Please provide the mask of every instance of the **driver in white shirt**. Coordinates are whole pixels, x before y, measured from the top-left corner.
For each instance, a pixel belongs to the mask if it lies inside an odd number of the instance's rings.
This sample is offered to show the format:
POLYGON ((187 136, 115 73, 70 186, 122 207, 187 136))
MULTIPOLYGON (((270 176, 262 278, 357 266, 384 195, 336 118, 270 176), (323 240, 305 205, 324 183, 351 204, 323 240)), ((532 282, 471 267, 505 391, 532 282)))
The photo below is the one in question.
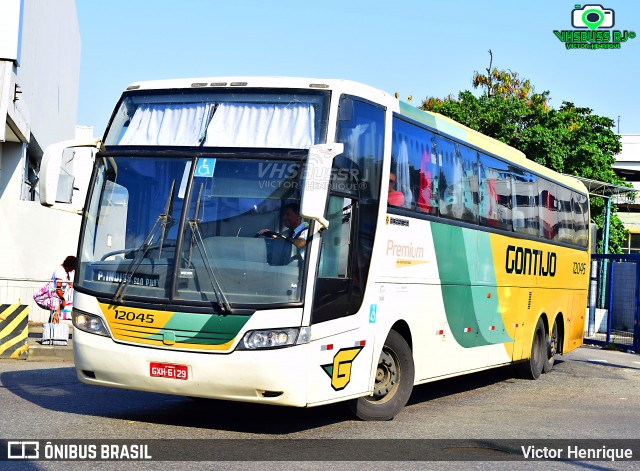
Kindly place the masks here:
MULTIPOLYGON (((281 235, 291 239, 291 242, 298 248, 300 255, 304 257, 306 242, 308 234, 308 224, 302 220, 300 213, 300 206, 296 203, 289 203, 282 208, 282 220, 283 224, 287 229, 280 233, 281 235)), ((271 231, 267 229, 261 229, 257 234, 264 234, 271 231)))

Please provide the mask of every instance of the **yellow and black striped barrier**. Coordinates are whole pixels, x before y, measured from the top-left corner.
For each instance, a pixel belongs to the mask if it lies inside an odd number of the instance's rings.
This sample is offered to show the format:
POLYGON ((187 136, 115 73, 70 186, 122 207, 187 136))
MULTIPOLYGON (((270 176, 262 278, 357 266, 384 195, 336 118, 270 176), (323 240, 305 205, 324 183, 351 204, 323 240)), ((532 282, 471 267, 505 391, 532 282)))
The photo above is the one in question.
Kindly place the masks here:
POLYGON ((10 358, 21 359, 26 358, 28 351, 28 318, 29 308, 27 305, 15 304, 2 304, 0 307, 0 358, 10 358))

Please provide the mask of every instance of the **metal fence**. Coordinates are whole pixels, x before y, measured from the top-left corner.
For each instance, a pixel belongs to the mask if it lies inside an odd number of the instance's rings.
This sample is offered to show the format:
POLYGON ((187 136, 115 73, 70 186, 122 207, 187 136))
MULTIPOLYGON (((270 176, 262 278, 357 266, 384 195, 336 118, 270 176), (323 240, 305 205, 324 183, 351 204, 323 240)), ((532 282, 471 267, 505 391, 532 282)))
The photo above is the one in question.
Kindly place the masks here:
POLYGON ((588 317, 585 326, 584 342, 601 345, 610 344, 628 350, 639 352, 640 334, 639 309, 640 281, 640 255, 634 254, 609 254, 607 255, 592 255, 588 307, 588 317))
POLYGON ((48 322, 50 314, 50 312, 41 308, 33 301, 33 297, 50 279, 46 280, 26 279, 0 279, 0 304, 21 304, 29 306, 29 322, 48 322))

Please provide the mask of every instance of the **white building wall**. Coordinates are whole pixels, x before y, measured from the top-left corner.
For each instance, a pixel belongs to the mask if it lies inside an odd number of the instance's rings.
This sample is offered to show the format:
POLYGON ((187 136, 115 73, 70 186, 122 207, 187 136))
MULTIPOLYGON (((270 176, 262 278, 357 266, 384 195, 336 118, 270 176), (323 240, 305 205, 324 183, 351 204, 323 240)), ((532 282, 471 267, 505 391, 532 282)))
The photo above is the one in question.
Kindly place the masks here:
POLYGON ((621 140, 622 148, 620 153, 616 157, 616 162, 613 166, 614 169, 625 170, 630 170, 636 172, 640 172, 640 134, 630 134, 626 135, 621 135, 621 140))
MULTIPOLYGON (((27 201, 28 187, 25 182, 28 176, 29 158, 37 162, 45 148, 52 143, 74 138, 75 134, 80 57, 80 36, 74 0, 0 0, 0 16, 20 5, 22 9, 22 28, 6 28, 2 33, 21 31, 18 40, 19 57, 0 58, 1 79, 0 96, 0 304, 22 303, 31 305, 30 320, 43 322, 49 315, 32 303, 32 295, 37 288, 41 287, 67 255, 76 255, 80 220, 77 214, 44 208, 38 201, 27 201)), ((90 154, 81 154, 82 165, 90 168, 90 154)))
POLYGON ((22 90, 20 98, 29 106, 31 132, 38 142, 42 150, 51 143, 66 139, 74 138, 75 132, 80 64, 80 36, 74 0, 24 0, 22 49, 20 65, 18 69, 18 82, 22 90))

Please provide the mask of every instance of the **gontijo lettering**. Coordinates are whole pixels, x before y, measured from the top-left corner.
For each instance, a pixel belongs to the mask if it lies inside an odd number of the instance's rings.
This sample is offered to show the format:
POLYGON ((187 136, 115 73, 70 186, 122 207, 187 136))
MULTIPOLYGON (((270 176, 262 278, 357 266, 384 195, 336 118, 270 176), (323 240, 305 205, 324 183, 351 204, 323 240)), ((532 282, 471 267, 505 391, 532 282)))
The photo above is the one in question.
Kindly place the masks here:
POLYGON ((519 247, 512 245, 508 245, 506 252, 506 263, 505 268, 507 273, 511 274, 515 272, 515 274, 546 276, 554 277, 556 272, 557 260, 557 256, 555 252, 545 252, 542 250, 519 247))

